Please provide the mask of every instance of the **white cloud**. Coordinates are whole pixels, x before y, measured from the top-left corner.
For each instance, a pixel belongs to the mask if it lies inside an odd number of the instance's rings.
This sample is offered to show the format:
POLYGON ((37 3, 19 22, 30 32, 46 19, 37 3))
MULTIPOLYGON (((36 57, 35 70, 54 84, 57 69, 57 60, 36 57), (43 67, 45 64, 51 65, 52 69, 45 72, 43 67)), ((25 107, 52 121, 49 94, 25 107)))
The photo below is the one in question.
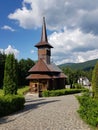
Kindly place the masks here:
POLYGON ((32 49, 30 52, 31 52, 31 54, 35 53, 35 50, 32 49))
POLYGON ((18 57, 19 53, 19 51, 11 46, 12 45, 7 45, 9 46, 5 49, 0 49, 0 51, 5 53, 6 54, 14 54, 16 58, 18 57))
POLYGON ((40 17, 41 13, 40 15, 41 11, 40 13, 39 8, 37 5, 37 1, 35 2, 32 1, 31 3, 30 0, 29 1, 25 1, 23 4, 23 7, 21 9, 17 9, 14 13, 9 14, 8 18, 12 19, 17 20, 20 26, 26 29, 29 28, 35 28, 41 26, 41 15, 40 17), (30 5, 32 9, 27 9, 26 4, 30 4, 30 5))
POLYGON ((97 16, 98 12, 98 7, 96 3, 98 2, 97 0, 92 1, 90 0, 84 0, 80 1, 78 0, 60 0, 60 3, 59 0, 32 0, 23 0, 22 7, 17 9, 12 13, 8 15, 8 18, 13 20, 17 20, 20 26, 26 29, 29 28, 36 28, 41 26, 42 21, 42 17, 45 16, 47 20, 47 25, 48 29, 55 30, 63 29, 65 25, 68 28, 80 28, 87 32, 88 31, 96 32, 97 31, 94 27, 94 26, 98 26, 98 20, 97 16), (85 25, 88 25, 86 29, 85 25))
POLYGON ((93 59, 98 58, 98 44, 94 44, 97 43, 98 43, 98 36, 94 36, 93 34, 86 34, 82 33, 79 29, 73 30, 67 30, 65 29, 64 31, 60 32, 56 32, 52 33, 49 37, 49 43, 54 46, 54 49, 52 49, 52 54, 54 62, 57 62, 55 63, 59 64, 67 62, 84 62, 84 61, 93 59))
POLYGON ((4 25, 1 29, 5 30, 9 30, 13 32, 15 31, 13 28, 7 25, 4 25))

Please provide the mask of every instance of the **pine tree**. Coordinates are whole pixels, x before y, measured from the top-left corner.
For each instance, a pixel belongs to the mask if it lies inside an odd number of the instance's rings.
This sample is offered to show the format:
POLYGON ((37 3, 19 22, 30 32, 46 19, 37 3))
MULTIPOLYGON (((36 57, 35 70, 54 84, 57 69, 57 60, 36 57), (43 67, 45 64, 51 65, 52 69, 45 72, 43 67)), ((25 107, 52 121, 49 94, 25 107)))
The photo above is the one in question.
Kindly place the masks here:
POLYGON ((92 80, 92 86, 93 94, 94 98, 98 98, 98 61, 97 64, 96 63, 95 67, 93 71, 92 80))
POLYGON ((10 54, 8 55, 7 55, 5 63, 4 76, 4 80, 3 85, 4 93, 5 95, 10 94, 17 94, 17 60, 15 59, 14 54, 10 54))

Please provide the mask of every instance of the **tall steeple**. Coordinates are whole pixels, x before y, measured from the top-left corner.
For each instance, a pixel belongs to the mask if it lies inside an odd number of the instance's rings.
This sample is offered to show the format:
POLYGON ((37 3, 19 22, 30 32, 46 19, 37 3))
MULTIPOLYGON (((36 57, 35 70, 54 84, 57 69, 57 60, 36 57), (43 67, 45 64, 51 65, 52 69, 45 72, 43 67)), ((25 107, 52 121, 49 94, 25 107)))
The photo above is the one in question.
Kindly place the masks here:
POLYGON ((41 35, 41 39, 39 43, 34 46, 38 48, 38 60, 42 59, 48 64, 50 64, 51 48, 53 48, 48 42, 46 28, 45 17, 43 17, 43 22, 41 35))
POLYGON ((49 48, 53 48, 48 42, 47 33, 46 28, 45 17, 43 17, 43 22, 41 35, 41 39, 39 43, 34 46, 38 48, 41 46, 48 46, 49 48))
POLYGON ((45 17, 43 17, 43 21, 42 30, 41 38, 41 42, 46 42, 47 43, 48 42, 47 37, 46 26, 45 21, 45 17))

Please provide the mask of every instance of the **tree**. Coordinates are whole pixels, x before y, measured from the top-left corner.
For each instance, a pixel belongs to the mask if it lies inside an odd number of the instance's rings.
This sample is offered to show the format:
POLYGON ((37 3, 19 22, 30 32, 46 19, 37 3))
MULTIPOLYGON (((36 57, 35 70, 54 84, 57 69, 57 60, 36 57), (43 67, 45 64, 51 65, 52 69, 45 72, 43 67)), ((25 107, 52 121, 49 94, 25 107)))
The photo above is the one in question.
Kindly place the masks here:
POLYGON ((28 75, 28 70, 36 63, 34 61, 28 58, 27 60, 23 59, 20 60, 18 64, 18 72, 19 76, 18 77, 19 85, 20 87, 26 85, 28 85, 28 80, 26 80, 26 78, 28 75))
POLYGON ((70 84, 70 88, 73 88, 75 83, 77 83, 77 81, 80 75, 78 74, 80 74, 78 70, 77 71, 70 68, 71 67, 65 67, 67 68, 62 68, 63 72, 67 75, 67 84, 70 84))
POLYGON ((74 73, 75 75, 74 71, 75 70, 73 70, 69 67, 65 67, 67 68, 63 68, 63 72, 67 75, 67 83, 70 84, 70 88, 73 88, 73 83, 75 82, 75 78, 74 73))
POLYGON ((4 71, 5 61, 6 55, 5 54, 0 52, 0 88, 4 87, 3 86, 4 71))
POLYGON ((3 87, 4 93, 5 95, 10 94, 17 94, 17 86, 18 82, 17 75, 17 61, 14 56, 14 54, 10 54, 6 56, 5 64, 4 75, 4 80, 3 87))
POLYGON ((92 80, 92 86, 93 94, 94 98, 98 98, 98 62, 97 62, 93 71, 92 80))

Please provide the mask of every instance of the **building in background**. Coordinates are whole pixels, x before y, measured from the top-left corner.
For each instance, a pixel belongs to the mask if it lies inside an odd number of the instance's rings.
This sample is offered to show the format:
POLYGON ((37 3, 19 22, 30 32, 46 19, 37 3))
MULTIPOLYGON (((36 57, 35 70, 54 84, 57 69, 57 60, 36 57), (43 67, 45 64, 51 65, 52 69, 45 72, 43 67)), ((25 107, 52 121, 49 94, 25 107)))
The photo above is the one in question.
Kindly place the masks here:
POLYGON ((85 86, 90 86, 91 84, 87 77, 80 77, 77 82, 82 85, 85 86))

